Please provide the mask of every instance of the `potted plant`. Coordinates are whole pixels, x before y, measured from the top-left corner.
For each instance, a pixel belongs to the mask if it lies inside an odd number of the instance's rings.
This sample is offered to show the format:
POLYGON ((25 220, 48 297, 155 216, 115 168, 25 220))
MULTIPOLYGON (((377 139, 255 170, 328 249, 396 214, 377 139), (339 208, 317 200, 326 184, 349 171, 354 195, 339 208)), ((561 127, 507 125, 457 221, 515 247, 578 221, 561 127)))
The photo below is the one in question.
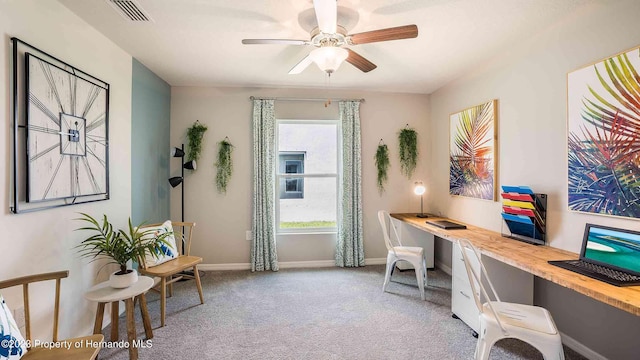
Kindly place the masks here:
POLYGON ((233 167, 232 156, 233 146, 227 136, 222 141, 218 143, 218 159, 215 165, 217 166, 216 183, 217 189, 219 193, 226 193, 228 184, 232 175, 233 167))
POLYGON ((120 267, 119 271, 112 273, 109 279, 110 286, 117 288, 125 288, 136 282, 138 277, 136 270, 126 268, 130 260, 136 262, 148 255, 152 256, 157 258, 162 252, 162 246, 169 243, 164 239, 172 233, 157 234, 154 229, 143 231, 138 230, 142 224, 136 227, 132 225, 131 219, 129 218, 127 231, 120 229, 116 230, 104 214, 101 226, 97 220, 85 213, 81 213, 82 217, 75 219, 89 224, 76 230, 92 231, 94 233, 76 246, 81 256, 90 258, 94 261, 101 258, 106 258, 110 260, 107 264, 118 264, 120 267))
POLYGON ((409 128, 408 125, 398 133, 401 173, 408 178, 411 178, 417 165, 418 154, 417 141, 417 133, 415 129, 409 128))
POLYGON ((375 163, 377 170, 377 186, 380 195, 384 192, 384 185, 388 179, 388 170, 390 166, 390 162, 388 149, 387 145, 383 143, 381 139, 376 152, 375 157, 375 163))
POLYGON ((208 130, 207 126, 202 124, 197 120, 192 126, 187 129, 188 146, 187 157, 187 161, 191 161, 193 160, 198 161, 200 157, 202 150, 203 139, 204 133, 208 130))

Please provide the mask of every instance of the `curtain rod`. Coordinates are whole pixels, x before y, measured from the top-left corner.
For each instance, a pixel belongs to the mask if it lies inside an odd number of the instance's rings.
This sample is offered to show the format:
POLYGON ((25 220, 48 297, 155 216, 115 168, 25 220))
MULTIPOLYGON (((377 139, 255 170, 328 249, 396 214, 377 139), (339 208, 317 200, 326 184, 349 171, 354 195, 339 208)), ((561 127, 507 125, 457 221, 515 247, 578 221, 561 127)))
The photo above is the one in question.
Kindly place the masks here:
MULTIPOLYGON (((330 98, 303 98, 281 97, 258 97, 250 96, 250 100, 264 100, 287 101, 306 101, 321 102, 325 102, 330 98)), ((330 99, 333 101, 352 101, 365 102, 364 98, 359 99, 330 99)))

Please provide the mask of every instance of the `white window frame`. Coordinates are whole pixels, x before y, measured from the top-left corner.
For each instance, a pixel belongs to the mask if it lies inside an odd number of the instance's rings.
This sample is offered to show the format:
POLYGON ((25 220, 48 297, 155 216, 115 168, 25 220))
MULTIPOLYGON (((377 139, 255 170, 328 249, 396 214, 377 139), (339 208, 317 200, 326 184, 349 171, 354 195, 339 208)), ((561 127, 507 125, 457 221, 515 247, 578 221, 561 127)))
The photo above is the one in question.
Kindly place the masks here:
POLYGON ((336 188, 336 225, 339 220, 339 215, 340 177, 342 170, 342 128, 340 120, 311 120, 289 119, 276 119, 275 134, 276 149, 275 154, 276 158, 275 165, 274 199, 275 205, 275 215, 276 235, 301 234, 337 234, 337 227, 307 228, 300 228, 284 229, 280 228, 280 196, 279 189, 280 179, 287 178, 327 178, 334 177, 336 188), (279 124, 295 124, 310 125, 317 124, 324 125, 331 124, 336 125, 336 162, 337 166, 335 174, 328 173, 324 174, 310 174, 306 173, 300 174, 280 174, 278 160, 279 152, 279 124))

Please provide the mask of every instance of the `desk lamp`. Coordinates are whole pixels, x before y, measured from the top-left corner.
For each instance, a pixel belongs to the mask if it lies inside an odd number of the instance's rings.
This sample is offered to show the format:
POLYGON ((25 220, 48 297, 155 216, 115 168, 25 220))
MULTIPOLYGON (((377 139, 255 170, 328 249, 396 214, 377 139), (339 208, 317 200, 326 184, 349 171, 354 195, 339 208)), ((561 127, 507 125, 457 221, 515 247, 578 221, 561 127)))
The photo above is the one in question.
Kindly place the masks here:
POLYGON ((423 195, 426 191, 425 187, 421 181, 419 181, 414 183, 414 192, 415 194, 420 196, 421 209, 420 213, 416 215, 419 218, 426 218, 429 216, 423 213, 423 195))

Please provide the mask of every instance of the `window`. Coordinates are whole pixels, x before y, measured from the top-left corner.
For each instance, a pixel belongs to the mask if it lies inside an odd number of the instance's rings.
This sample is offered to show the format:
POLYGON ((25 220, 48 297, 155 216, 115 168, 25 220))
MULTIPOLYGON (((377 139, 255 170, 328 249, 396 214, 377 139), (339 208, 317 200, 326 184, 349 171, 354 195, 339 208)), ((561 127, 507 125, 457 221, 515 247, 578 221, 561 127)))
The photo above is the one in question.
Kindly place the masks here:
POLYGON ((277 137, 278 159, 277 164, 276 219, 278 233, 323 232, 336 232, 337 210, 338 176, 338 146, 339 122, 334 120, 316 121, 294 120, 277 120, 277 137))
MULTIPOLYGON (((304 174, 304 162, 305 152, 299 152, 279 151, 279 172, 286 174, 304 174)), ((279 190, 281 199, 304 198, 304 182, 303 178, 286 178, 284 182, 280 182, 280 188, 279 190)))

